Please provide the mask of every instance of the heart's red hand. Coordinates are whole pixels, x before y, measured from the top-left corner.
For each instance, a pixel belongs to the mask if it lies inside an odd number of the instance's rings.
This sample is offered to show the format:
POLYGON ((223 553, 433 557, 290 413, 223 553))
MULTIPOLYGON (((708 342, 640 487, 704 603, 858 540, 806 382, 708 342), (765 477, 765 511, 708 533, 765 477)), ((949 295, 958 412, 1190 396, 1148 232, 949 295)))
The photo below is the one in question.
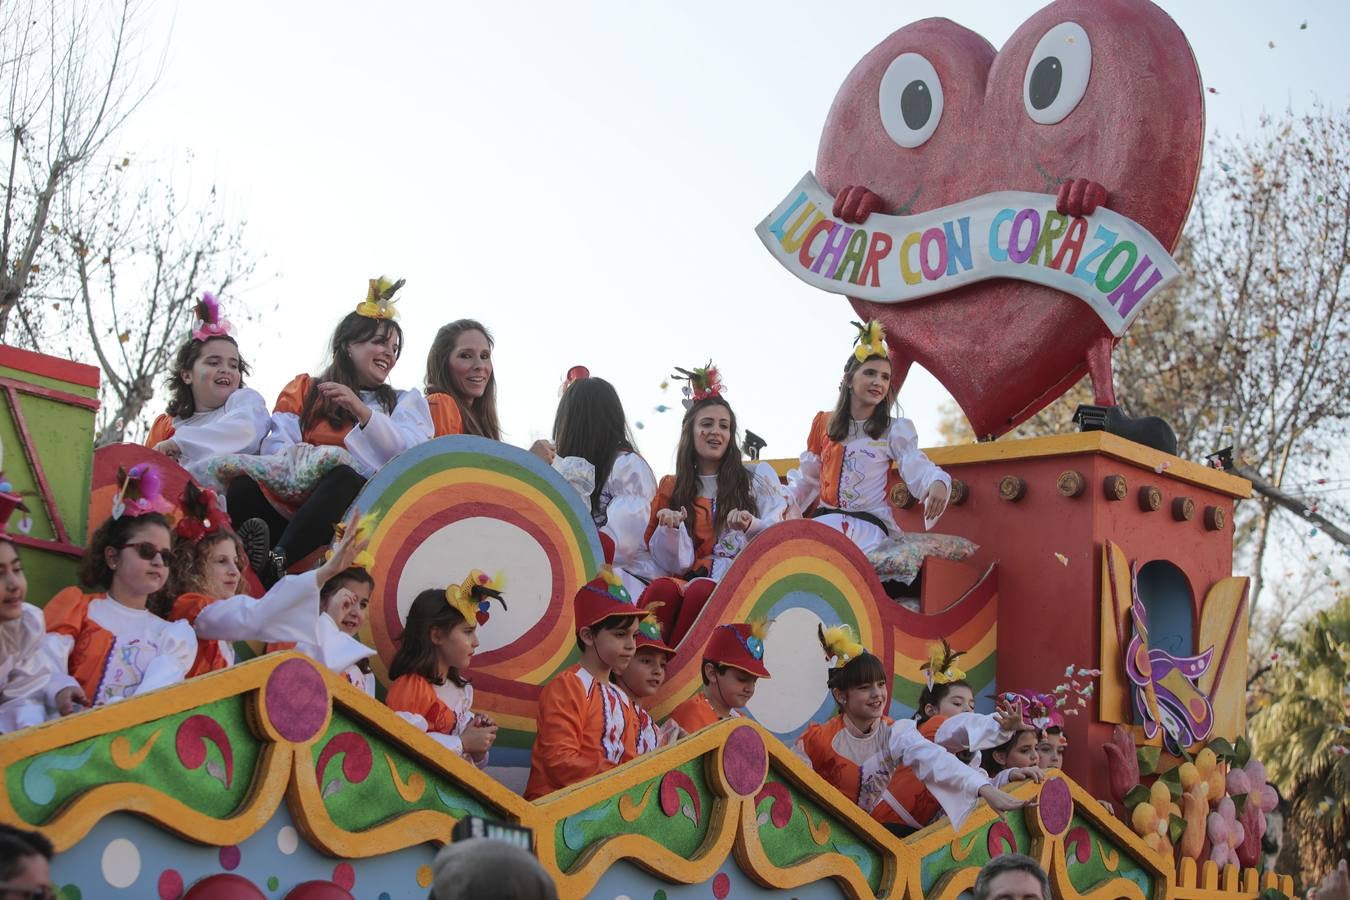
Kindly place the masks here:
POLYGON ((856 185, 844 188, 836 198, 833 210, 833 216, 851 224, 861 224, 874 212, 882 212, 885 208, 885 201, 878 195, 865 187, 856 185))
POLYGON ((1057 196, 1056 209, 1061 215, 1076 216, 1089 216, 1100 206, 1105 206, 1109 196, 1107 190, 1100 184, 1092 180, 1068 178, 1061 184, 1057 196))

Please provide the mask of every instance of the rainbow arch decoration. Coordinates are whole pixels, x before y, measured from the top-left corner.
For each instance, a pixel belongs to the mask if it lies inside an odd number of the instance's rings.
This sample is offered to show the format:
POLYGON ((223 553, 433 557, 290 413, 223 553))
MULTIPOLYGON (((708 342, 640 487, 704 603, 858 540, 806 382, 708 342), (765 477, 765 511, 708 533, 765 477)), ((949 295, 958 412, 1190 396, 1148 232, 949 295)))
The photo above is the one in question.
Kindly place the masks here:
POLYGON ((826 686, 827 665, 817 639, 817 624, 850 624, 868 649, 887 663, 893 673, 892 716, 910 716, 923 683, 919 667, 927 656, 927 644, 945 635, 956 646, 970 649, 964 658, 978 698, 994 682, 998 571, 992 566, 972 589, 937 616, 911 612, 886 595, 868 560, 849 539, 833 529, 806 519, 776 524, 750 542, 712 594, 680 646, 667 671, 667 680, 651 707, 659 719, 700 688, 701 648, 719 623, 762 617, 774 620, 766 642, 765 664, 774 677, 760 682, 747 711, 762 726, 790 745, 811 722, 825 721, 836 711, 826 686))
POLYGON ((471 568, 506 572, 506 610, 496 610, 479 633, 480 645, 472 669, 476 706, 492 715, 502 728, 497 744, 509 765, 528 765, 522 758, 532 742, 540 687, 575 657, 571 600, 577 590, 598 571, 603 559, 598 533, 582 500, 573 487, 534 455, 506 444, 474 436, 448 436, 431 441, 398 455, 374 476, 358 496, 354 505, 377 519, 369 547, 376 561, 372 574, 377 585, 363 639, 379 651, 374 666, 382 684, 401 636, 407 609, 419 591, 460 582, 471 568))

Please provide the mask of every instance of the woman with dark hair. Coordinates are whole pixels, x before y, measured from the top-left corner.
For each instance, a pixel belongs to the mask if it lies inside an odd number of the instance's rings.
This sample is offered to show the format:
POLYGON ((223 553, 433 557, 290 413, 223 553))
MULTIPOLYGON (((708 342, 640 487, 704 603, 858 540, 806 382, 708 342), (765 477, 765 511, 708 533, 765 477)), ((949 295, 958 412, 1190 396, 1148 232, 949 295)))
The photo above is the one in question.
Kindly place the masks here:
POLYGON ((674 473, 661 479, 645 535, 653 562, 668 578, 657 579, 644 596, 644 603, 658 601, 665 604, 658 613, 670 643, 675 644, 687 632, 714 587, 749 540, 787 514, 788 498, 772 467, 766 463, 744 464, 738 443, 736 415, 725 398, 719 372, 710 362, 705 368, 679 369, 675 378, 689 381, 674 473))
POLYGON ((500 441, 501 433, 496 406, 496 384, 492 360, 494 341, 490 333, 478 320, 460 319, 440 327, 428 355, 425 388, 435 435, 472 434, 500 441))
POLYGON ((245 546, 250 563, 268 587, 282 577, 290 563, 303 558, 330 540, 334 528, 370 476, 397 454, 432 437, 432 425, 426 400, 417 389, 398 391, 386 383, 401 354, 403 333, 395 319, 393 296, 403 282, 391 283, 382 278, 371 279, 367 299, 341 320, 330 340, 331 361, 319 376, 299 375, 284 388, 275 405, 269 434, 261 446, 263 457, 233 456, 222 462, 230 471, 217 473, 222 482, 228 482, 227 505, 233 524, 245 546))
POLYGON ((207 292, 196 306, 194 329, 180 347, 165 386, 170 398, 166 411, 154 420, 145 445, 179 462, 197 480, 209 484, 214 480, 206 470, 212 458, 222 454, 256 454, 271 424, 263 396, 242 383, 250 370, 215 297, 207 292))
MULTIPOLYGON (((799 467, 788 474, 789 491, 805 514, 847 535, 865 553, 899 547, 900 530, 889 501, 892 490, 902 478, 911 495, 924 503, 925 525, 930 527, 945 510, 952 480, 918 448, 916 428, 909 419, 891 416, 897 386, 891 382, 891 365, 879 322, 873 321, 860 326, 855 349, 846 362, 834 411, 816 414, 799 467)), ((914 573, 896 575, 897 580, 911 581, 914 573)))
POLYGON ((580 374, 582 367, 573 368, 579 376, 566 384, 555 418, 552 443, 538 440, 531 450, 552 464, 574 487, 588 503, 594 524, 614 545, 612 564, 631 596, 638 597, 651 579, 662 574, 652 563, 644 538, 657 485, 649 464, 638 454, 627 424, 623 406, 613 386, 603 379, 580 374))

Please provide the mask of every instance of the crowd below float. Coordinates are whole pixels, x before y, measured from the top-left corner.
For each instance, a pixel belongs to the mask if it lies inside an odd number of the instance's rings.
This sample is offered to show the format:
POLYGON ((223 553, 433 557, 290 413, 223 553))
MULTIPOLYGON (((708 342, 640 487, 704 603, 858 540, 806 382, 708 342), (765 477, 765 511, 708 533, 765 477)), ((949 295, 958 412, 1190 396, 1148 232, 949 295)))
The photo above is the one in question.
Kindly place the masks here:
MULTIPOLYGON (((94 532, 81 563, 78 585, 62 590, 41 609, 28 603, 22 561, 5 524, 0 524, 0 733, 135 696, 233 665, 235 641, 298 650, 375 697, 370 648, 359 640, 373 589, 368 522, 351 506, 366 481, 397 454, 440 435, 470 434, 500 441, 490 332, 476 320, 460 319, 439 329, 428 356, 423 391, 389 383, 403 349, 394 298, 402 283, 378 278, 331 334, 329 364, 319 375, 299 374, 282 389, 269 414, 264 397, 243 382, 250 370, 234 332, 212 295, 203 296, 167 383, 170 400, 150 430, 146 445, 183 467, 194 479, 175 503, 163 495, 161 470, 149 462, 121 472, 111 514, 94 532), (250 567, 266 589, 260 598, 244 591, 250 567), (304 572, 289 570, 324 547, 321 564, 304 572)), ((780 521, 807 516, 850 537, 888 581, 913 579, 916 547, 894 519, 888 493, 902 478, 932 527, 946 508, 952 481, 920 451, 913 422, 892 415, 896 390, 881 327, 863 322, 844 366, 835 408, 815 415, 800 462, 783 483, 767 463, 743 460, 737 422, 716 366, 676 370, 686 398, 674 473, 658 479, 635 448, 616 389, 579 365, 567 374, 551 436, 530 448, 575 487, 599 529, 608 564, 573 599, 579 660, 542 688, 526 799, 538 798, 664 746, 718 720, 740 716, 764 677, 769 622, 719 622, 702 648, 680 645, 719 580, 748 541, 780 521), (703 687, 658 724, 644 709, 677 653, 701 653, 703 687)), ((844 624, 818 631, 838 715, 807 728, 794 748, 813 769, 888 828, 903 835, 947 814, 958 828, 980 798, 1002 812, 1024 805, 1003 788, 1061 766, 1067 743, 1055 700, 1040 694, 1000 693, 993 714, 976 713, 974 692, 944 641, 923 667, 927 685, 913 720, 892 720, 887 668, 844 624)), ((480 628, 490 628, 493 606, 510 602, 501 573, 455 572, 415 595, 389 672, 387 706, 445 747, 481 767, 489 761, 498 726, 474 707, 470 671, 480 628)), ((960 559, 968 541, 928 533, 920 552, 960 559)), ((0 523, 7 523, 23 499, 0 484, 0 523)))

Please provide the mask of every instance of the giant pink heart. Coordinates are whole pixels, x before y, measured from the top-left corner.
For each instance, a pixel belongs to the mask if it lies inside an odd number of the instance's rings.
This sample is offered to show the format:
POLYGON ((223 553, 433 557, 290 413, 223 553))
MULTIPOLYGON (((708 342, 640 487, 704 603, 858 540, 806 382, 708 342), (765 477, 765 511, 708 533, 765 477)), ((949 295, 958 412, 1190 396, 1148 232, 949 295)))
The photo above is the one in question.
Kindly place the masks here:
MULTIPOLYGON (((1169 250, 1175 246, 1193 198, 1203 144, 1203 96, 1197 65, 1183 33, 1165 12, 1144 0, 1058 0, 1026 20, 999 53, 978 34, 944 19, 926 19, 897 30, 861 59, 840 87, 823 130, 815 172, 821 185, 835 196, 849 186, 863 186, 880 195, 889 213, 911 214, 945 206, 989 191, 1020 190, 1056 193, 1061 179, 1085 179, 1102 184, 1110 194, 1107 206, 1144 226, 1169 250), (887 68, 906 52, 921 55, 939 78, 943 103, 934 131, 916 147, 901 146, 884 127, 879 94, 887 68), (1090 62, 1081 73, 1073 70, 1082 58, 1045 63, 1045 54, 1032 55, 1047 32, 1067 21, 1082 27, 1090 45, 1090 62), (1051 118, 1083 72, 1088 73, 1081 99, 1058 123, 1033 122, 1031 108, 1051 118), (1029 67, 1042 69, 1032 86, 1024 85, 1029 67)), ((926 299, 892 305, 849 298, 860 316, 880 319, 886 331, 898 380, 915 361, 931 372, 954 396, 979 436, 993 436, 1007 432, 1057 398, 1088 370, 1090 357, 1098 402, 1110 402, 1110 332, 1086 303, 1048 287, 997 278, 926 299)), ((894 77, 887 103, 905 102, 909 116, 889 117, 903 132, 921 119, 925 103, 936 113, 935 92, 894 77)), ((928 71, 907 57, 899 73, 928 71)), ((901 135, 912 142, 932 123, 901 135)))

